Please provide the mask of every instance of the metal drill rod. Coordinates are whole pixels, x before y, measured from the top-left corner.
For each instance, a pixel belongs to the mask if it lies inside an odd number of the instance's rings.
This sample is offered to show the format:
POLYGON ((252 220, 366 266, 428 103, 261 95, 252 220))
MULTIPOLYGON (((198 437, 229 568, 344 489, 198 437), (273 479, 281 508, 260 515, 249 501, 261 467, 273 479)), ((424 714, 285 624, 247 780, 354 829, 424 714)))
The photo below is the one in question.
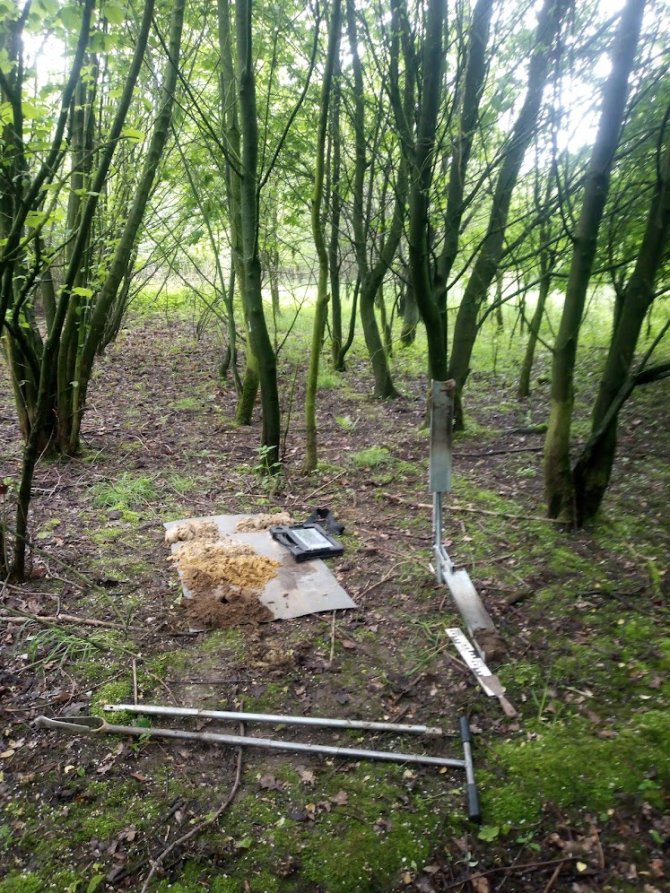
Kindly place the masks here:
POLYGON ((38 727, 91 735, 112 733, 137 737, 157 737, 184 740, 197 740, 209 743, 236 746, 246 746, 302 753, 316 753, 348 759, 366 759, 391 762, 450 767, 464 769, 466 765, 465 760, 429 756, 420 754, 408 754, 277 740, 271 739, 203 732, 192 732, 184 730, 130 726, 110 725, 101 717, 90 716, 62 719, 52 719, 41 715, 34 721, 38 727))
POLYGON ((438 737, 444 735, 441 728, 422 725, 412 725, 384 722, 372 722, 348 719, 267 714, 230 711, 221 711, 197 708, 150 705, 113 704, 103 706, 106 712, 126 712, 158 716, 193 717, 278 724, 390 732, 405 734, 422 734, 438 737))

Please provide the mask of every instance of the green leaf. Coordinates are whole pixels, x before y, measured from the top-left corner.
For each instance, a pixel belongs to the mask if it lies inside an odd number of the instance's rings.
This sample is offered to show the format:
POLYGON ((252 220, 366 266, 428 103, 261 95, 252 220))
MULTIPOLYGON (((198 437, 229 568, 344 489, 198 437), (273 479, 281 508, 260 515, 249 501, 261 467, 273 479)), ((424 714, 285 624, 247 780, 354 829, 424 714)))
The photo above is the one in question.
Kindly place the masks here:
POLYGON ((240 840, 235 842, 235 847, 238 849, 249 849, 253 844, 253 838, 247 836, 240 840))
POLYGON ((48 215, 45 212, 32 210, 28 212, 26 216, 25 223, 27 227, 35 228, 41 225, 46 220, 48 215))
POLYGON ((0 105, 0 125, 4 126, 5 125, 12 124, 14 120, 14 115, 12 105, 8 102, 2 102, 0 105))
POLYGON ((124 127, 122 131, 122 136, 128 139, 137 143, 144 140, 145 136, 144 132, 135 128, 129 127, 124 127))
POLYGON ((74 5, 70 5, 64 7, 60 12, 61 19, 66 29, 70 31, 77 31, 80 29, 81 21, 81 7, 74 5))
POLYGON ((125 10, 120 4, 113 2, 108 2, 103 5, 102 10, 104 17, 112 24, 119 25, 125 20, 125 10))
POLYGON ((15 64, 10 60, 6 49, 2 48, 0 51, 0 71, 4 74, 9 74, 12 70, 15 64))
POLYGON ((86 889, 86 893, 95 893, 105 881, 105 876, 101 874, 93 876, 90 881, 86 889))
POLYGON ((479 831, 478 835, 478 839, 487 842, 491 842, 496 840, 500 833, 500 828, 497 826, 483 825, 479 831))
POLYGON ((71 294, 83 297, 92 297, 94 293, 92 289, 85 287, 78 286, 71 289, 71 294))

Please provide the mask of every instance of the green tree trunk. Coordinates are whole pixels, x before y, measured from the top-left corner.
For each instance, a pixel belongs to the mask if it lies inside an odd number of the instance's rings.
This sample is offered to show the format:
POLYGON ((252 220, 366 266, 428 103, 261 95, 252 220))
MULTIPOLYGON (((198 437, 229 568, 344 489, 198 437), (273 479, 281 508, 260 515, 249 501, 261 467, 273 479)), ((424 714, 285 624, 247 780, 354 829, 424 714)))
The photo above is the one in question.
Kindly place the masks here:
POLYGON ((333 80, 332 109, 330 121, 331 172, 330 185, 330 233, 328 247, 328 256, 331 302, 331 355, 334 368, 338 371, 344 371, 337 366, 343 343, 342 313, 340 271, 340 252, 339 243, 342 205, 341 192, 341 138, 340 119, 341 97, 341 72, 338 54, 333 80))
POLYGON ((242 178, 241 141, 239 114, 238 88, 233 59, 233 36, 231 28, 229 0, 217 0, 219 46, 221 63, 220 74, 220 96, 223 127, 222 138, 225 154, 226 175, 225 180, 226 195, 229 208, 231 253, 244 313, 246 332, 246 364, 236 410, 236 420, 238 424, 250 426, 259 386, 259 370, 250 335, 245 295, 246 283, 242 229, 241 206, 241 182, 242 178))
POLYGON ((634 269, 623 293, 616 329, 613 333, 592 416, 592 429, 590 438, 579 456, 573 471, 574 498, 577 524, 581 526, 595 516, 601 504, 609 483, 616 452, 618 415, 621 407, 611 412, 629 377, 636 347, 644 320, 654 298, 654 286, 667 249, 670 226, 670 139, 668 139, 663 163, 660 169, 647 220, 645 231, 634 269))
POLYGON ((576 520, 572 474, 570 466, 570 435, 574 393, 574 371, 577 348, 585 301, 596 251, 598 234, 609 189, 610 175, 624 117, 630 75, 634 61, 644 8, 644 0, 628 0, 621 18, 612 60, 612 69, 605 86, 599 127, 588 168, 581 211, 574 238, 574 247, 566 291, 566 296, 553 355, 550 416, 544 451, 544 473, 545 493, 549 516, 573 524, 576 520))
POLYGON ((240 215, 243 264, 243 286, 242 291, 248 330, 248 343, 258 364, 258 378, 261 392, 262 424, 261 446, 264 465, 269 472, 276 472, 279 468, 279 453, 281 433, 276 367, 276 357, 269 335, 263 307, 261 273, 258 236, 258 124, 252 36, 252 0, 236 0, 237 75, 241 141, 240 215))
POLYGON ((353 116, 355 151, 352 222, 354 234, 354 247, 360 280, 359 300, 361 321, 365 342, 373 373, 375 397, 382 399, 398 397, 392 378, 387 356, 380 333, 375 312, 375 301, 380 287, 392 260, 402 235, 403 208, 406 199, 407 183, 405 162, 401 161, 398 169, 394 215, 391 229, 384 242, 380 257, 371 269, 368 259, 364 204, 365 176, 368 165, 363 69, 358 48, 358 32, 354 0, 347 0, 346 7, 348 37, 352 56, 353 84, 353 116))
POLYGON ((562 19, 570 5, 569 0, 546 0, 539 17, 534 46, 529 63, 527 94, 512 131, 497 180, 486 233, 469 278, 455 321, 452 350, 447 378, 456 380, 454 403, 454 429, 461 430, 464 424, 462 392, 469 373, 472 353, 479 328, 479 314, 504 252, 504 241, 511 200, 527 148, 536 129, 551 57, 562 19))
POLYGON ((549 258, 549 252, 541 252, 541 264, 542 268, 537 303, 532 317, 529 324, 528 340, 519 378, 518 393, 519 398, 527 398, 530 394, 530 382, 537 344, 547 299, 550 292, 554 260, 549 258))
POLYGON ((429 0, 426 16, 426 27, 421 56, 421 102, 418 114, 417 134, 410 161, 411 181, 408 243, 410 270, 413 287, 420 313, 426 328, 428 347, 428 364, 430 377, 443 382, 447 377, 447 362, 445 322, 435 299, 430 262, 431 257, 429 207, 436 131, 442 93, 442 76, 444 64, 443 36, 446 7, 446 0, 429 0))
POLYGON ((317 467, 317 443, 316 400, 320 357, 326 322, 329 297, 328 290, 328 254, 325 237, 321 221, 321 211, 324 189, 327 129, 333 76, 339 47, 341 26, 341 0, 333 0, 330 19, 327 54, 325 62, 322 84, 317 135, 314 182, 311 206, 311 226, 319 266, 316 304, 315 302, 310 358, 306 387, 305 409, 306 437, 304 470, 309 473, 317 467))
POLYGON ((140 177, 126 221, 104 282, 92 309, 83 345, 71 387, 71 420, 65 445, 69 454, 77 451, 88 386, 97 352, 104 339, 107 321, 113 313, 115 300, 131 260, 147 204, 168 138, 177 83, 180 49, 186 0, 174 0, 173 4, 166 69, 162 82, 159 108, 140 177))
POLYGON ((447 190, 447 204, 444 219, 444 244, 438 260, 435 281, 436 300, 442 318, 445 338, 445 355, 447 350, 447 286, 449 276, 458 252, 461 223, 466 206, 464 198, 466 177, 474 136, 479 123, 479 108, 488 69, 486 50, 488 44, 493 6, 493 0, 477 0, 472 16, 467 45, 467 59, 461 112, 458 133, 453 146, 447 190))

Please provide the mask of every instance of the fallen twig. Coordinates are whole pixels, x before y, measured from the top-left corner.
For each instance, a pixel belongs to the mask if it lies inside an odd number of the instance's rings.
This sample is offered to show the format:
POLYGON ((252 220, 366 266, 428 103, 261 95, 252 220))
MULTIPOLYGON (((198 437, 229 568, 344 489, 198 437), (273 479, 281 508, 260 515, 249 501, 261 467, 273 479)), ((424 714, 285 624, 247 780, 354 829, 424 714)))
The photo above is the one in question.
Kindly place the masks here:
MULTIPOLYGON (((471 506, 466 506, 456 503, 449 503, 449 509, 456 512, 467 512, 505 518, 511 520, 542 522, 546 523, 564 525, 565 522, 552 518, 541 516, 531 516, 488 510, 471 506)), ((432 510, 433 505, 424 503, 415 503, 386 492, 382 495, 391 502, 407 505, 417 509, 421 509, 432 510)))
MULTIPOLYGON (((239 747, 238 751, 236 773, 232 788, 225 800, 217 810, 186 833, 175 839, 155 857, 151 859, 151 867, 141 889, 140 893, 146 893, 151 882, 161 864, 172 851, 186 842, 214 823, 233 802, 241 783, 243 747, 239 747)), ((244 736, 244 726, 240 723, 240 734, 244 736)))
POLYGON ((345 469, 337 474, 314 490, 303 498, 303 502, 307 503, 311 499, 320 492, 345 474, 347 470, 345 469))
MULTIPOLYGON (((477 878, 503 873, 507 874, 539 871, 556 866, 561 867, 567 863, 577 861, 577 856, 568 856, 561 859, 524 863, 508 866, 502 866, 484 871, 479 871, 475 873, 477 878)), ((459 880, 446 885, 441 889, 446 890, 454 889, 464 886, 472 881, 472 877, 468 876, 459 880)))
POLYGON ((20 616, 8 616, 4 614, 0 614, 0 619, 10 623, 17 622, 22 622, 26 619, 32 620, 46 624, 71 623, 101 628, 105 628, 117 630, 124 632, 128 630, 139 632, 145 631, 138 627, 128 627, 116 623, 99 620, 92 618, 84 618, 74 615, 66 614, 62 613, 54 615, 47 615, 35 614, 21 611, 17 608, 2 606, 1 611, 11 611, 20 616))
POLYGON ((462 452, 454 453, 454 458, 485 458, 496 455, 501 455, 514 453, 531 452, 540 452, 545 448, 542 446, 525 446, 527 447, 504 448, 495 449, 483 452, 469 453, 462 452))
POLYGON ((393 571, 397 566, 404 562, 398 562, 393 565, 388 573, 362 590, 357 593, 355 597, 360 598, 376 588, 395 578, 398 575, 393 571))

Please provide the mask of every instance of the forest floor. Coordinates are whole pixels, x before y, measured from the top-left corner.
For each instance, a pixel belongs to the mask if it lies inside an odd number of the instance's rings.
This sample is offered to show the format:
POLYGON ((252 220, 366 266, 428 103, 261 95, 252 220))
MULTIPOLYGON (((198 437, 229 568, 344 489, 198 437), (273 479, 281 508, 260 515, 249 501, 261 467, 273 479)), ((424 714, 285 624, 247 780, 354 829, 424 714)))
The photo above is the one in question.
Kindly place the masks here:
MULTIPOLYGON (((30 577, 24 585, 0 583, 0 752, 0 892, 136 890, 367 893, 458 891, 520 893, 669 890, 670 736, 669 526, 670 382, 640 390, 625 408, 615 477, 598 524, 570 533, 543 519, 540 434, 523 431, 546 420, 548 387, 539 364, 532 404, 514 399, 516 366, 480 362, 467 387, 468 430, 456 438, 454 491, 445 508, 445 536, 452 559, 467 569, 507 645, 495 666, 520 717, 511 720, 482 693, 443 632, 460 623, 444 587, 437 586, 430 571, 431 515, 427 490, 428 443, 421 362, 399 360, 400 400, 373 401, 366 363, 354 356, 344 376, 324 371, 319 399, 319 471, 303 477, 303 356, 282 358, 282 394, 286 423, 285 474, 276 488, 259 474, 259 423, 244 429, 233 424, 234 389, 217 384, 218 349, 208 340, 195 341, 186 321, 144 317, 132 324, 98 365, 84 428, 84 449, 77 459, 39 464, 35 486, 30 577), (164 540, 163 522, 196 516, 283 511, 302 521, 317 507, 328 507, 344 526, 345 555, 329 564, 358 609, 222 629, 193 630, 181 604, 179 583, 164 540), (190 741, 79 736, 35 728, 36 716, 102 714, 103 703, 139 702, 432 724, 447 732, 442 740, 285 728, 245 733, 461 757, 457 716, 469 714, 483 825, 466 820, 463 772, 245 749, 237 788, 238 750, 190 741)), ((18 475, 20 447, 7 381, 0 394, 0 479, 8 483, 7 513, 18 475)), ((594 378, 591 354, 583 360, 576 439, 583 437, 594 378)), ((176 720, 173 726, 237 732, 237 727, 176 720)))

